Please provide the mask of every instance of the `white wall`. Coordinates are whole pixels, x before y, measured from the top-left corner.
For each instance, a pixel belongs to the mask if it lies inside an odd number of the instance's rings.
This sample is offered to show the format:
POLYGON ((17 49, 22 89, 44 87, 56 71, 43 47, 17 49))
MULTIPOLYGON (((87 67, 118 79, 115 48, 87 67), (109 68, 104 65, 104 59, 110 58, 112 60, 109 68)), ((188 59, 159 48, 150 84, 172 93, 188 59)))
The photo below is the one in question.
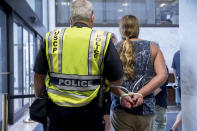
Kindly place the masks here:
POLYGON ((196 125, 197 119, 197 15, 193 14, 197 11, 197 1, 195 0, 181 0, 180 2, 179 0, 180 8, 180 16, 179 14, 180 20, 180 38, 181 48, 180 52, 181 62, 181 71, 182 101, 183 120, 182 129, 184 131, 197 131, 197 123, 196 125))
MULTIPOLYGON (((179 28, 177 27, 170 27, 166 28, 160 27, 142 27, 140 30, 140 36, 138 36, 142 39, 153 41, 159 43, 161 49, 164 55, 164 56, 166 63, 170 70, 170 72, 172 71, 171 66, 172 61, 174 53, 180 48, 179 33, 179 28)), ((115 33, 118 38, 118 40, 121 40, 121 36, 119 32, 119 28, 117 27, 105 27, 99 28, 97 27, 93 29, 98 29, 107 31, 115 33)))

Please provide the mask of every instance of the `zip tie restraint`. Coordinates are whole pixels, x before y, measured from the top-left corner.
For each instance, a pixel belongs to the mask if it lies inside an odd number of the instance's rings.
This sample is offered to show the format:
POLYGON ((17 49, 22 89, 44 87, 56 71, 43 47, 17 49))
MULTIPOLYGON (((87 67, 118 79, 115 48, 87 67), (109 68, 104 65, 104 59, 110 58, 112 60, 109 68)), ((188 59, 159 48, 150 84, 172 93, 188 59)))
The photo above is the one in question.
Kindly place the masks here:
POLYGON ((128 96, 126 95, 132 96, 137 95, 142 97, 143 98, 142 94, 138 93, 135 93, 134 90, 135 89, 137 84, 142 80, 144 76, 142 76, 135 84, 132 90, 132 92, 128 92, 130 91, 126 88, 122 86, 111 85, 111 86, 118 87, 125 90, 127 93, 125 93, 121 94, 120 98, 120 102, 123 96, 128 96))
POLYGON ((120 99, 121 102, 122 97, 125 96, 130 95, 126 93, 122 93, 124 94, 121 94, 120 99))

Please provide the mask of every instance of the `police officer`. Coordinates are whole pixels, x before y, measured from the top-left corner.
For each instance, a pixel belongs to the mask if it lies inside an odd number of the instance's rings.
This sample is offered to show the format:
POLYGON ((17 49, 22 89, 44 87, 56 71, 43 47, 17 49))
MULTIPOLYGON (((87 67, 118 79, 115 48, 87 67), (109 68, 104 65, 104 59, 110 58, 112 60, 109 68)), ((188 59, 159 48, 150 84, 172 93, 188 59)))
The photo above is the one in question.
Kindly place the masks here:
MULTIPOLYGON (((95 131, 98 120, 98 93, 101 88, 101 80, 104 78, 108 79, 113 87, 109 90, 119 98, 124 92, 118 88, 122 81, 123 73, 119 56, 111 40, 111 33, 102 31, 92 30, 94 19, 93 6, 88 0, 77 0, 72 3, 70 21, 72 26, 68 28, 60 28, 47 33, 44 44, 43 43, 37 56, 34 68, 35 76, 34 75, 35 92, 37 97, 42 96, 44 90, 44 86, 46 85, 48 97, 49 96, 53 103, 50 110, 50 116, 49 131, 67 131, 67 130, 95 131)), ((122 100, 122 104, 126 107, 129 107, 132 103, 132 101, 126 97, 122 100)))

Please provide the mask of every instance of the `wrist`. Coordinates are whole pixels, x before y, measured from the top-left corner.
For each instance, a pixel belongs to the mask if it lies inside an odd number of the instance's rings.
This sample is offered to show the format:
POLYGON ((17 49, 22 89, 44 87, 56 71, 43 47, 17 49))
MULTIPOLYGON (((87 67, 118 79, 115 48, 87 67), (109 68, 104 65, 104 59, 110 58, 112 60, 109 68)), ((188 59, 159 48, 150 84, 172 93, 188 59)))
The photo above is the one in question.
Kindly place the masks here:
POLYGON ((36 96, 35 94, 35 98, 38 99, 42 99, 44 98, 40 96, 36 96))
POLYGON ((137 95, 143 98, 143 95, 140 93, 135 93, 135 95, 137 95))
POLYGON ((129 94, 125 93, 122 93, 119 98, 120 100, 120 102, 123 96, 127 96, 129 94))
POLYGON ((38 99, 42 99, 46 96, 45 95, 44 93, 40 93, 38 96, 35 92, 35 98, 38 99))

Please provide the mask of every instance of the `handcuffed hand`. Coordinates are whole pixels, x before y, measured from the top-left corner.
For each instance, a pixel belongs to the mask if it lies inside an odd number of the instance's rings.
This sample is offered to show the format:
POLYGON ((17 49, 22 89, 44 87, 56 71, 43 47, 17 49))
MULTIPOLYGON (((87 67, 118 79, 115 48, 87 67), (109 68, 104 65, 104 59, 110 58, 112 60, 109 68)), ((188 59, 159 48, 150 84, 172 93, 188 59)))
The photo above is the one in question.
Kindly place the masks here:
POLYGON ((135 107, 133 108, 140 106, 143 102, 143 96, 141 94, 135 93, 133 96, 132 100, 134 103, 132 107, 135 107))
POLYGON ((133 107, 134 103, 134 102, 129 95, 124 95, 126 96, 122 96, 122 98, 120 100, 120 104, 124 107, 129 108, 133 107))

